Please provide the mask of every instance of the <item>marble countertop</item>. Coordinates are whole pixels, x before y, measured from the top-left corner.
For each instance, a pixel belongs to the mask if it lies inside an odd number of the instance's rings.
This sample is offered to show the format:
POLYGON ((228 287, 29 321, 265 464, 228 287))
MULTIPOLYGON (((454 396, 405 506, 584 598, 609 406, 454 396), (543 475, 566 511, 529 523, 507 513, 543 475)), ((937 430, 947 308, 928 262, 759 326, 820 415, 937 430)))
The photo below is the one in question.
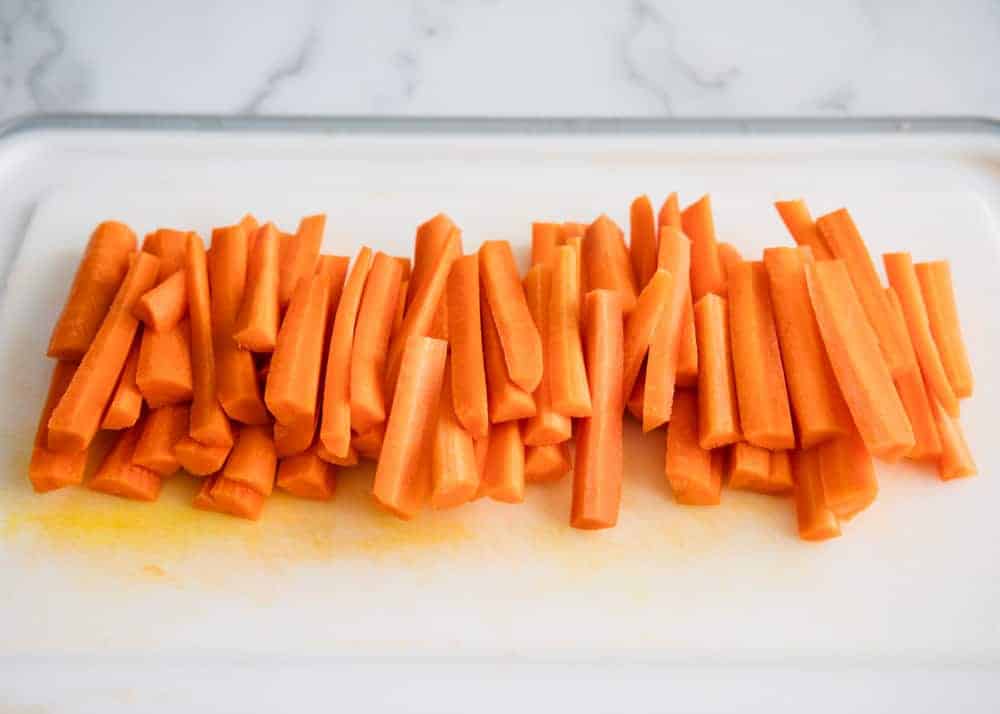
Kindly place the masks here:
POLYGON ((751 115, 820 116, 907 114, 964 114, 1000 116, 1000 5, 989 0, 889 3, 872 0, 831 3, 762 0, 752 3, 586 0, 574 3, 480 0, 333 3, 300 1, 247 3, 180 0, 159 3, 110 0, 94 3, 48 0, 0 0, 0 120, 35 112, 127 112, 265 114, 727 116, 751 115))

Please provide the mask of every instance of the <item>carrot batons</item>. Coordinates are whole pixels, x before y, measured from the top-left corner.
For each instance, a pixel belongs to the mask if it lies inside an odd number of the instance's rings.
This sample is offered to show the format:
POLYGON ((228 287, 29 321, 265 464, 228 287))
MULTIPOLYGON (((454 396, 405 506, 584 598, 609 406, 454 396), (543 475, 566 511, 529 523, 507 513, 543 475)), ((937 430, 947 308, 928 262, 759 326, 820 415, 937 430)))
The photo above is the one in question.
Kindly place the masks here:
POLYGON ((699 443, 703 449, 712 449, 739 441, 741 437, 731 348, 728 310, 725 298, 709 293, 694 306, 699 351, 702 356, 698 381, 699 443))
POLYGON ((570 523, 574 528, 595 529, 612 527, 617 523, 623 476, 623 310, 619 291, 596 290, 588 293, 585 301, 583 324, 587 371, 593 409, 592 416, 579 421, 570 523))
POLYGON ((77 269, 69 294, 51 335, 47 351, 47 356, 63 360, 81 361, 97 334, 129 268, 130 255, 136 250, 136 236, 125 224, 109 220, 97 226, 90 238, 84 255, 77 269))
POLYGON ((916 272, 928 317, 930 329, 937 347, 944 370, 956 396, 961 399, 972 395, 973 387, 973 377, 958 318, 949 263, 946 261, 941 260, 915 264, 916 272))
POLYGON ((151 408, 155 409, 167 405, 190 401, 193 394, 193 383, 190 323, 183 319, 179 324, 168 330, 160 332, 148 329, 142 332, 135 379, 138 389, 151 408))
POLYGON ((790 449, 795 447, 795 435, 792 424, 791 415, 765 268, 762 262, 745 262, 736 268, 730 277, 729 292, 729 319, 732 343, 734 371, 740 418, 744 438, 751 444, 768 449, 790 449))
POLYGON ((227 514, 252 520, 257 520, 261 514, 265 499, 261 494, 244 484, 220 475, 204 482, 202 488, 208 487, 208 495, 211 502, 210 510, 216 510, 227 514))
POLYGON ((157 256, 161 260, 159 275, 161 281, 165 279, 184 268, 187 250, 187 231, 164 228, 160 228, 145 237, 142 244, 141 250, 157 256))
POLYGON ((682 221, 677 192, 671 192, 661 206, 658 214, 657 221, 658 227, 671 226, 681 229, 682 221))
POLYGON ((532 266, 542 263, 550 263, 555 254, 556 248, 562 244, 561 229, 561 224, 556 223, 534 222, 532 226, 531 261, 532 266))
POLYGON ((610 218, 602 214, 588 227, 582 246, 582 261, 588 291, 600 289, 614 290, 620 294, 624 313, 629 314, 634 307, 637 297, 637 290, 628 251, 616 225, 610 218))
POLYGON ((484 292, 481 298, 481 307, 484 359, 487 382, 488 406, 490 422, 494 424, 531 417, 536 413, 536 406, 532 394, 514 383, 508 373, 500 338, 498 334, 493 315, 484 292))
POLYGON ((538 483, 559 480, 573 469, 568 445, 564 442, 559 444, 540 446, 530 446, 525 449, 524 475, 526 483, 538 483))
POLYGON ((454 262, 447 282, 446 295, 449 339, 451 352, 451 387, 455 413, 460 423, 476 439, 484 438, 489 428, 489 417, 485 366, 483 350, 482 323, 479 278, 479 260, 477 255, 468 255, 459 258, 454 262))
POLYGON ((155 282, 160 260, 149 253, 139 253, 123 281, 105 318, 85 354, 68 387, 53 411, 49 421, 47 444, 51 450, 68 452, 85 450, 95 435, 106 406, 112 395, 127 358, 139 323, 132 313, 136 301, 155 282))
POLYGON ((729 243, 725 242, 720 242, 717 247, 721 263, 723 267, 723 273, 726 279, 727 290, 728 292, 728 277, 735 267, 743 262, 743 256, 736 247, 729 243))
POLYGON ((483 495, 495 500, 507 503, 519 503, 524 500, 525 478, 525 451, 518 424, 513 421, 495 425, 491 428, 482 483, 483 495))
POLYGON ((975 475, 978 471, 966 441, 958 419, 951 417, 936 399, 932 398, 932 406, 941 443, 941 452, 938 462, 938 471, 940 478, 944 480, 975 475))
POLYGON ((244 484, 264 496, 270 495, 274 484, 277 465, 277 457, 270 427, 261 425, 249 426, 240 427, 233 447, 221 475, 226 480, 244 484))
POLYGON ((316 271, 324 234, 326 218, 325 214, 318 214, 302 218, 295 234, 283 244, 279 273, 279 303, 282 308, 290 303, 301 279, 310 279, 316 271))
POLYGON ((635 199, 630 206, 630 240, 629 249, 632 268, 639 290, 643 290, 658 268, 658 227, 654 222, 653 208, 648 196, 643 195, 635 199))
POLYGON ((132 457, 132 462, 164 477, 172 475, 181 467, 174 452, 175 445, 188 434, 189 422, 189 407, 185 405, 169 405, 152 410, 145 419, 142 431, 132 457))
POLYGON ((455 507, 472 499, 479 489, 480 479, 477 467, 472 436, 459 422, 454 407, 452 381, 449 373, 453 367, 453 360, 447 360, 431 450, 431 475, 432 487, 430 502, 432 508, 439 509, 455 507))
POLYGON ((136 375, 139 357, 139 339, 134 339, 133 343, 112 398, 107 408, 101 425, 102 429, 116 430, 131 427, 138 421, 142 409, 143 397, 136 384, 136 375))
POLYGON ((360 455, 355 449, 350 448, 346 457, 338 457, 327 450, 321 441, 316 444, 316 454, 323 460, 336 466, 348 467, 357 465, 360 461, 360 455))
POLYGON ((255 352, 272 352, 276 343, 279 321, 280 247, 280 236, 273 223, 267 223, 257 231, 248 259, 246 287, 233 327, 233 338, 240 347, 255 352))
POLYGON ((770 492, 771 451, 745 442, 734 443, 729 452, 729 466, 728 487, 736 489, 766 492, 770 492))
POLYGON ((134 310, 136 317, 146 325, 148 329, 162 331, 168 330, 175 326, 185 316, 187 309, 187 292, 184 269, 179 269, 141 296, 134 310))
MULTIPOLYGON (((565 246, 557 249, 552 264, 551 288, 548 311, 544 362, 547 367, 553 409, 566 417, 586 417, 591 415, 592 408, 580 334, 579 303, 579 253, 573 247, 565 246)), ((483 316, 483 324, 485 329, 487 317, 483 316)))
MULTIPOLYGON (((571 419, 555 410, 552 405, 551 384, 552 366, 546 365, 541 381, 533 396, 536 413, 524 421, 522 434, 525 445, 533 446, 557 444, 570 439, 572 435, 572 426, 571 419)), ((525 278, 524 289, 529 309, 544 343, 548 339, 549 329, 548 325, 547 306, 550 300, 552 269, 550 264, 539 264, 532 267, 525 278)))
POLYGON ((696 385, 699 371, 699 358, 696 341, 696 330, 693 315, 693 300, 689 292, 687 298, 687 305, 683 315, 683 323, 680 337, 680 341, 676 372, 676 385, 682 387, 692 387, 696 385))
POLYGON ((837 515, 827 504, 820 471, 819 452, 818 447, 792 452, 791 458, 792 468, 795 478, 795 502, 799 537, 805 540, 816 541, 829 539, 842 535, 837 515))
POLYGON ((373 491, 376 501, 399 517, 409 519, 416 514, 430 493, 429 470, 421 463, 430 445, 442 384, 448 343, 428 337, 413 337, 408 340, 401 362, 397 389, 395 393, 376 470, 373 491))
POLYGON ((831 252, 812 217, 806 203, 801 199, 777 201, 774 205, 789 233, 798 245, 810 248, 816 260, 826 260, 835 258, 831 252))
POLYGON ((643 363, 646 358, 656 330, 669 303, 673 290, 673 277, 667 270, 658 269, 651 277, 641 292, 631 313, 626 316, 624 327, 623 364, 623 399, 630 396, 643 363))
POLYGON ((672 417, 667 432, 666 445, 665 473, 676 502, 687 505, 716 505, 720 504, 723 463, 721 450, 709 451, 701 448, 699 444, 699 422, 697 396, 689 390, 678 390, 674 400, 672 417))
POLYGON ((440 256, 447 255, 452 249, 450 244, 454 241, 453 234, 457 229, 453 221, 446 214, 440 213, 418 226, 414 243, 414 256, 409 288, 407 298, 407 308, 418 293, 430 279, 436 268, 440 256))
POLYGON ((121 432, 112 448, 105 457, 94 476, 86 485, 90 489, 112 495, 136 500, 155 501, 158 497, 161 485, 161 479, 155 472, 133 463, 133 455, 142 430, 143 425, 139 424, 121 432))
POLYGON ((316 419, 312 418, 290 424, 284 424, 275 421, 273 428, 273 438, 278 459, 302 453, 307 450, 313 443, 316 430, 316 419))
POLYGON ((83 478, 89 452, 61 453, 51 451, 48 447, 48 423, 52 412, 69 385, 77 368, 74 362, 58 361, 54 366, 46 399, 39 419, 28 471, 29 478, 35 491, 41 493, 81 483, 83 478))
POLYGON ((232 444, 225 446, 215 446, 202 444, 190 436, 186 436, 174 444, 174 454, 182 468, 192 475, 199 476, 204 476, 218 472, 223 466, 232 448, 232 444))
POLYGON ((846 435, 816 447, 819 455, 819 468, 822 481, 825 500, 827 504, 840 520, 847 520, 866 508, 875 500, 878 492, 878 486, 872 461, 864 442, 856 431, 851 431, 846 435))
POLYGON ((769 493, 787 493, 792 491, 795 483, 790 460, 790 452, 785 450, 771 452, 769 482, 769 493))
POLYGON ((314 446, 299 454, 283 458, 278 465, 276 484, 279 488, 296 497, 314 500, 329 500, 334 496, 336 487, 336 467, 320 458, 314 446))
POLYGON ((704 294, 711 293, 726 295, 726 279, 717 246, 710 196, 706 194, 696 202, 685 208, 681 216, 683 231, 691 240, 691 289, 693 301, 698 301, 704 294))
POLYGON ((764 252, 764 262, 770 287, 771 300, 789 395, 798 430, 802 448, 807 448, 845 433, 852 428, 850 416, 831 366, 809 297, 805 274, 805 262, 802 255, 795 247, 767 248, 764 252))

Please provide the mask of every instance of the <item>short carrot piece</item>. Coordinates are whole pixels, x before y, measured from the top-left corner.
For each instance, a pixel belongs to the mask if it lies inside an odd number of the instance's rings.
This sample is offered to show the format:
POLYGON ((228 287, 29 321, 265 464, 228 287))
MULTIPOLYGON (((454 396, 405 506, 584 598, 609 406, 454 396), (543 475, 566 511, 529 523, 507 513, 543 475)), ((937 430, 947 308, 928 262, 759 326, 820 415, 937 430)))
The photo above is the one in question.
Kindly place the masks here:
POLYGON ((213 506, 212 510, 217 510, 226 514, 251 520, 258 520, 261 514, 265 500, 264 496, 241 482, 234 481, 220 475, 202 485, 208 485, 209 493, 213 506))
POLYGON ((440 213, 418 226, 414 243, 414 256, 407 301, 407 308, 418 293, 430 279, 436 268, 440 256, 447 255, 452 249, 451 244, 454 240, 453 234, 457 229, 452 219, 445 214, 440 213))
POLYGON ((349 448, 347 457, 338 457, 327 450, 321 441, 316 444, 316 452, 318 457, 336 466, 349 467, 357 465, 360 461, 359 453, 355 449, 349 448))
POLYGON ((630 396, 642 365, 653 341, 656 330, 669 303, 673 292, 673 276, 666 269, 657 269, 640 293, 633 311, 625 317, 624 331, 623 400, 630 396))
POLYGON ((289 424, 284 424, 280 422, 275 422, 273 428, 273 438, 277 457, 281 459, 305 452, 313 444, 316 431, 317 420, 313 417, 289 424))
POLYGON ((716 505, 720 504, 723 463, 721 450, 707 451, 699 445, 699 421, 697 397, 691 390, 681 389, 674 397, 673 412, 667 432, 666 445, 665 474, 676 501, 685 505, 716 505))
POLYGON ((258 230, 248 259, 246 285, 233 327, 233 338, 241 348, 255 352, 272 352, 276 344, 279 320, 280 248, 280 236, 274 224, 269 222, 258 230))
POLYGON ((638 292, 628 251, 615 223, 608 216, 601 214, 588 228, 582 246, 583 269, 586 276, 587 290, 606 289, 613 290, 620 293, 625 314, 629 314, 635 306, 638 292))
POLYGON ((587 370, 594 414, 579 421, 570 523, 572 527, 584 529, 612 528, 617 522, 620 505, 624 466, 623 427, 623 310, 619 291, 596 290, 589 293, 585 301, 583 323, 587 370))
POLYGON ((121 284, 112 304, 65 392, 53 411, 48 424, 48 448, 54 451, 70 452, 86 450, 96 433, 106 406, 111 398, 128 356, 139 324, 132 312, 138 298, 155 282, 160 260, 149 253, 139 253, 121 284))
POLYGON ((762 262, 743 262, 732 274, 729 287, 729 320, 732 344, 734 371, 741 425, 744 438, 753 445, 768 449, 789 449, 795 447, 795 434, 793 428, 784 372, 780 353, 766 270, 762 262))
POLYGON ((555 250, 562 244, 561 225, 557 223, 535 222, 532 225, 531 266, 546 263, 550 263, 555 254, 555 250))
POLYGON ((973 377, 958 317, 949 263, 941 260, 915 264, 915 268, 925 306, 927 311, 930 329, 939 352, 943 367, 954 392, 960 400, 972 396, 973 386, 973 377))
POLYGON ((795 500, 798 532, 801 539, 811 541, 827 540, 842 535, 838 517, 827 504, 820 471, 819 452, 818 447, 792 452, 791 460, 792 468, 795 478, 795 500))
POLYGON ((726 294, 726 280, 718 250, 710 197, 707 193, 695 203, 685 208, 681 216, 683 232, 691 239, 691 286, 692 298, 696 302, 706 293, 726 294))
POLYGON ((977 467, 967 443, 962 429, 958 419, 951 417, 936 399, 932 397, 932 406, 941 443, 941 452, 938 462, 938 472, 941 479, 946 480, 974 475, 978 473, 977 467))
POLYGON ((116 430, 129 428, 137 422, 142 411, 143 397, 136 384, 136 376, 139 357, 140 338, 136 338, 133 342, 117 385, 106 410, 101 425, 101 429, 116 430))
POLYGON ((455 412, 460 423, 476 439, 484 438, 489 428, 489 416, 483 342, 478 255, 468 255, 458 258, 453 264, 447 283, 446 296, 452 366, 451 373, 451 388, 455 412))
POLYGON ((270 496, 275 480, 277 465, 277 457, 271 427, 264 425, 247 425, 240 428, 231 452, 221 474, 223 479, 244 484, 264 496, 270 496))
POLYGON ((848 434, 818 446, 820 472, 826 502, 841 521, 848 520, 871 504, 877 496, 878 486, 873 463, 864 442, 855 430, 848 434))
POLYGON ((51 334, 46 355, 57 359, 77 361, 82 359, 96 336, 129 268, 130 257, 136 250, 136 236, 128 226, 115 221, 108 221, 98 225, 90 237, 86 250, 79 264, 66 301, 51 334))
POLYGON ((540 446, 526 446, 525 453, 524 473, 526 483, 539 483, 557 481, 573 469, 568 445, 564 442, 559 444, 540 446))
POLYGON ((524 500, 525 482, 525 450, 517 422, 510 421, 494 425, 491 429, 483 479, 484 495, 494 500, 507 503, 520 503, 524 500))
POLYGON ((29 478, 36 493, 42 493, 68 486, 82 483, 89 452, 62 453, 51 451, 48 447, 48 423, 52 412, 71 382, 77 367, 75 362, 57 361, 53 369, 46 399, 38 423, 28 471, 29 478))
POLYGON ((188 231, 165 228, 160 228, 145 237, 142 244, 141 250, 157 256, 160 260, 159 278, 161 282, 178 271, 184 269, 188 242, 188 231))
MULTIPOLYGON (((552 367, 546 363, 542 379, 533 395, 536 413, 524 421, 522 435, 524 443, 529 446, 550 445, 566 441, 572 437, 572 424, 571 419, 555 410, 552 404, 551 379, 552 367)), ((549 330, 547 308, 550 301, 552 272, 551 263, 541 263, 533 266, 524 279, 524 290, 529 309, 544 343, 548 340, 549 330)))
POLYGON ((279 273, 279 304, 283 308, 289 304, 302 278, 309 280, 317 270, 326 222, 325 213, 303 217, 296 232, 286 243, 282 252, 279 273))
POLYGON ((490 307, 483 291, 481 295, 481 307, 484 361, 487 383, 489 421, 493 424, 532 417, 536 412, 536 406, 532 394, 514 383, 509 376, 501 342, 490 307))
POLYGON ((704 449, 709 450, 737 442, 741 439, 741 435, 731 347, 728 309, 725 298, 712 294, 707 294, 694 306, 699 353, 704 356, 701 361, 698 379, 699 444, 704 449))
POLYGON ((135 500, 154 501, 158 498, 161 486, 160 476, 154 472, 133 463, 133 455, 142 430, 142 423, 121 431, 114 445, 105 457, 94 476, 86 484, 89 489, 112 495, 135 500))
POLYGON ((630 206, 630 238, 629 249, 632 268, 637 284, 637 288, 641 291, 652 278, 658 267, 658 227, 655 223, 652 205, 648 196, 642 195, 633 200, 630 206))
POLYGON ((800 199, 795 200, 777 201, 774 205, 780 217, 796 244, 810 248, 816 260, 832 260, 834 256, 820 232, 804 200, 800 199))
POLYGON ((149 330, 164 331, 171 329, 183 318, 187 311, 187 291, 184 272, 183 268, 176 271, 142 296, 135 307, 135 315, 149 330))
POLYGON ((142 330, 136 374, 136 384, 139 391, 150 407, 154 409, 167 405, 190 401, 193 395, 192 351, 189 320, 185 319, 167 331, 142 330))
POLYGON ((180 464, 174 453, 174 446, 187 435, 189 426, 189 408, 186 404, 164 406, 150 411, 145 419, 143 428, 132 457, 132 462, 156 473, 162 477, 170 476, 180 469, 180 464))
POLYGON ((682 228, 682 221, 677 192, 671 192, 663 203, 658 213, 657 223, 658 227, 668 226, 672 226, 678 229, 682 228))
POLYGON ((400 518, 409 519, 414 517, 430 494, 429 471, 420 464, 430 446, 442 383, 448 343, 436 339, 418 336, 409 339, 402 358, 397 389, 394 397, 376 470, 373 493, 377 502, 400 518))
POLYGON ((215 446, 202 444, 190 436, 185 436, 174 444, 174 454, 181 467, 193 476, 206 476, 217 472, 221 470, 232 448, 231 444, 227 446, 215 446))
MULTIPOLYGON (((544 362, 547 368, 553 410, 568 417, 587 417, 591 415, 592 409, 580 334, 578 252, 571 246, 558 247, 552 263, 551 289, 548 310, 544 362)), ((487 318, 482 320, 485 327, 487 318)))
POLYGON ((732 445, 729 451, 728 487, 735 489, 754 491, 766 493, 770 491, 771 454, 769 450, 744 442, 739 442, 732 445))
POLYGON ((473 499, 479 488, 480 478, 476 463, 473 440, 471 435, 458 420, 454 407, 451 376, 452 360, 447 360, 431 450, 431 475, 432 487, 430 502, 431 508, 442 509, 455 507, 473 499))

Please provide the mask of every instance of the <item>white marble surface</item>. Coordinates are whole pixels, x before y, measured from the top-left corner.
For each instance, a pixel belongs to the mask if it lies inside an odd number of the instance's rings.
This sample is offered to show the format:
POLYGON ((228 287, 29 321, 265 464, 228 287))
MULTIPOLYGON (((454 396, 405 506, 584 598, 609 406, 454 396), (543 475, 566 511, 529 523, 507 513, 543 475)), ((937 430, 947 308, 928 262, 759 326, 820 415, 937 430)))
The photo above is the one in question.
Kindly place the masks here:
POLYGON ((0 0, 0 120, 32 112, 79 111, 251 114, 564 115, 679 116, 947 114, 1000 115, 1000 4, 990 0, 809 2, 783 0, 674 2, 667 0, 549 2, 482 0, 415 0, 411 2, 201 1, 143 2, 139 0, 0 0))

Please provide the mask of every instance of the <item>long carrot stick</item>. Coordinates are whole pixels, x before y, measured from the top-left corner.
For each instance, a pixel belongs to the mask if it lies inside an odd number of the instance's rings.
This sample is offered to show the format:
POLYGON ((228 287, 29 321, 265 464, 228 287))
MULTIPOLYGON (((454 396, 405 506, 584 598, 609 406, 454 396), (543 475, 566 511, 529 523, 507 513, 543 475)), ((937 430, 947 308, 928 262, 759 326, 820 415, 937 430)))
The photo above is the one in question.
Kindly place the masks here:
POLYGON ((408 342, 402 358, 397 389, 392 404, 374 480, 373 494, 377 502, 399 517, 407 520, 414 517, 430 493, 429 471, 421 467, 420 462, 429 446, 442 384, 448 343, 425 337, 412 337, 408 342))
POLYGON ((448 306, 449 338, 452 358, 451 385, 455 412, 459 421, 475 440, 485 437, 489 427, 488 400, 483 346, 479 275, 479 261, 477 255, 467 255, 457 259, 453 265, 447 283, 446 301, 448 306))
POLYGON ((695 203, 685 208, 681 216, 683 231, 691 240, 691 287, 692 297, 695 302, 708 293, 725 294, 726 282, 717 246, 710 196, 706 194, 695 203))
POLYGON ((220 475, 206 481, 203 487, 207 486, 212 505, 211 510, 217 510, 226 514, 251 520, 258 520, 261 514, 265 500, 264 496, 242 483, 228 479, 220 475))
POLYGON ((740 442, 732 445, 729 452, 728 486, 734 489, 747 490, 768 493, 770 489, 771 454, 769 450, 744 442, 740 442))
POLYGON ((623 399, 630 396, 642 365, 653 341, 656 330, 669 304, 673 291, 673 277, 666 269, 658 269, 650 278, 641 292, 631 313, 626 316, 624 327, 623 399))
POLYGON ((160 260, 159 276, 161 281, 171 276, 179 270, 184 270, 187 250, 187 231, 165 228, 160 228, 145 237, 142 244, 141 250, 157 256, 160 260))
POLYGON ((744 437, 751 444, 769 449, 787 449, 795 447, 795 438, 769 290, 766 270, 762 262, 744 262, 730 275, 729 294, 730 324, 735 379, 741 424, 744 437))
POLYGON ((174 454, 181 467, 190 474, 196 476, 206 476, 218 472, 223 466, 231 450, 232 445, 224 446, 215 446, 202 444, 190 436, 185 436, 174 444, 174 454))
POLYGON ((796 199, 797 200, 777 201, 774 205, 789 233, 797 244, 801 246, 808 246, 817 260, 824 260, 833 259, 834 256, 820 232, 804 200, 796 199))
POLYGON ((134 309, 135 316, 145 324, 150 330, 163 331, 171 329, 183 318, 187 311, 187 291, 183 268, 176 271, 142 296, 134 309))
POLYGON ((633 272, 637 282, 637 288, 641 291, 652 278, 658 267, 658 227, 654 221, 653 209, 648 196, 643 195, 634 199, 630 207, 630 255, 633 272))
POLYGON ((414 256, 407 301, 407 307, 412 303, 417 294, 430 279, 431 275, 435 272, 440 257, 447 254, 450 250, 449 244, 453 241, 453 232, 457 230, 454 222, 446 214, 440 213, 418 226, 414 243, 414 256))
POLYGON ((559 444, 527 447, 525 451, 524 473, 526 483, 539 483, 559 480, 573 469, 568 445, 564 442, 559 444))
POLYGON ((483 291, 481 295, 481 307, 484 361, 487 383, 488 407, 490 422, 494 424, 531 417, 536 413, 536 406, 532 394, 514 383, 509 376, 501 342, 489 304, 483 291))
POLYGON ((431 507, 437 509, 451 508, 463 504, 474 497, 479 488, 480 477, 477 468, 472 436, 460 423, 454 409, 450 373, 453 364, 449 359, 446 363, 431 450, 431 471, 432 489, 430 499, 431 507))
POLYGON ((878 485, 872 461, 864 442, 855 430, 846 435, 818 446, 820 471, 826 503, 840 520, 847 520, 866 508, 875 500, 878 492, 878 485))
POLYGON ((140 338, 135 338, 133 342, 117 385, 106 410, 101 425, 101 429, 118 430, 133 426, 138 420, 142 409, 143 397, 136 384, 136 376, 139 354, 140 338))
POLYGON ((281 263, 279 273, 279 303, 282 308, 288 305, 301 279, 310 279, 316 272, 325 229, 326 218, 325 213, 303 217, 295 234, 285 245, 281 255, 281 263))
POLYGON ((280 249, 280 236, 274 224, 269 222, 257 231, 253 247, 249 254, 246 284, 242 300, 233 325, 233 338, 240 347, 255 352, 272 352, 276 343, 279 319, 280 249))
POLYGON ((550 263, 555 254, 555 250, 562 244, 562 226, 558 223, 532 222, 531 262, 532 266, 542 263, 550 263))
POLYGON ((105 457, 95 474, 86 484, 89 489, 104 493, 134 500, 155 501, 159 496, 161 485, 160 475, 133 462, 133 455, 142 430, 142 424, 138 424, 121 432, 114 445, 105 457))
POLYGON ((88 456, 87 450, 74 453, 60 453, 52 451, 48 448, 48 423, 52 412, 71 382, 78 365, 73 362, 57 361, 53 369, 46 400, 39 419, 28 471, 29 478, 35 491, 41 493, 81 483, 83 479, 88 456))
POLYGON ((105 318, 66 390, 50 417, 48 432, 48 448, 54 451, 83 451, 88 447, 98 428, 104 410, 110 399, 128 356, 139 323, 132 312, 138 298, 155 282, 160 259, 146 253, 139 253, 123 281, 105 318))
POLYGON ((336 467, 320 458, 315 445, 302 453, 284 458, 279 462, 276 483, 279 488, 299 498, 324 501, 333 498, 336 488, 336 467))
POLYGON ((939 352, 943 367, 956 396, 961 399, 972 395, 973 387, 973 377, 958 317, 949 264, 946 260, 916 263, 915 267, 923 298, 927 311, 930 329, 939 352))
POLYGON ((133 463, 148 469, 164 477, 172 475, 181 467, 174 453, 174 445, 187 435, 189 426, 189 407, 185 405, 169 405, 152 410, 145 419, 143 429, 135 448, 132 459, 133 463))
POLYGON ((150 407, 154 409, 167 405, 190 401, 193 395, 192 349, 189 320, 185 319, 171 329, 160 332, 147 329, 142 332, 135 380, 139 391, 150 407))
POLYGON ((248 425, 240 429, 231 452, 221 474, 224 479, 245 484, 262 495, 269 496, 273 488, 277 466, 277 457, 270 426, 248 425))
POLYGON ((865 314, 844 260, 820 261, 806 266, 807 286, 820 330, 833 370, 854 422, 869 451, 874 455, 891 461, 899 459, 911 450, 915 443, 913 432, 880 349, 877 336, 865 314))
POLYGON ((680 387, 694 387, 697 383, 699 368, 699 355, 697 350, 696 333, 693 314, 693 299, 689 291, 687 297, 687 304, 683 314, 683 322, 680 336, 680 340, 676 371, 676 385, 680 387))
POLYGON ((824 540, 840 536, 841 530, 837 516, 827 505, 820 472, 818 448, 792 452, 792 468, 796 479, 795 498, 798 532, 801 539, 813 541, 824 540))
POLYGON ((491 428, 483 478, 482 479, 484 495, 494 500, 506 503, 520 503, 524 500, 525 478, 525 450, 517 422, 510 421, 495 425, 491 428))
POLYGON ((695 314, 699 353, 704 355, 700 367, 698 385, 699 443, 703 449, 711 449, 738 442, 741 437, 730 336, 728 309, 725 298, 709 293, 695 305, 695 314))
POLYGON ((615 290, 620 293, 625 314, 630 313, 634 307, 637 296, 636 283, 627 249, 617 227, 612 220, 602 213, 588 228, 582 246, 583 267, 588 290, 603 289, 615 290))
POLYGON ((671 226, 681 229, 682 225, 682 221, 677 192, 671 192, 661 206, 658 214, 657 223, 658 227, 671 226))
POLYGON ((958 419, 951 417, 937 400, 931 397, 932 406, 941 443, 941 453, 938 463, 938 471, 940 478, 944 480, 975 475, 978 471, 977 467, 967 443, 962 429, 958 419))
POLYGON ((544 363, 547 367, 553 409, 567 417, 586 417, 591 415, 592 410, 580 335, 578 253, 573 247, 565 246, 557 249, 552 265, 551 290, 547 320, 548 333, 546 337, 544 363))
POLYGON ((593 414, 579 422, 570 524, 575 528, 590 529, 608 528, 616 524, 620 505, 623 474, 623 314, 620 294, 616 291, 598 290, 588 293, 584 307, 584 340, 593 414))
POLYGON ((98 225, 91 236, 86 250, 77 269, 69 294, 51 335, 47 352, 48 356, 63 360, 81 360, 97 334, 129 268, 129 256, 136 250, 136 235, 125 225, 112 220, 98 225))
MULTIPOLYGON (((572 424, 571 419, 555 410, 552 404, 551 379, 552 367, 546 363, 542 379, 533 395, 536 413, 524 421, 522 435, 525 444, 531 446, 556 444, 568 440, 572 435, 572 424)), ((532 267, 525 278, 524 289, 529 309, 544 343, 548 340, 549 332, 547 306, 550 301, 552 270, 550 263, 539 263, 532 267)))
POLYGON ((676 501, 685 505, 716 505, 720 504, 723 463, 721 450, 709 451, 701 448, 699 444, 699 419, 696 395, 691 390, 681 389, 674 397, 673 412, 667 432, 666 445, 665 474, 676 501))
POLYGON ((809 297, 805 274, 805 260, 796 248, 769 248, 764 251, 764 262, 770 287, 771 299, 789 394, 802 446, 807 448, 845 433, 852 428, 850 415, 830 363, 809 297))

